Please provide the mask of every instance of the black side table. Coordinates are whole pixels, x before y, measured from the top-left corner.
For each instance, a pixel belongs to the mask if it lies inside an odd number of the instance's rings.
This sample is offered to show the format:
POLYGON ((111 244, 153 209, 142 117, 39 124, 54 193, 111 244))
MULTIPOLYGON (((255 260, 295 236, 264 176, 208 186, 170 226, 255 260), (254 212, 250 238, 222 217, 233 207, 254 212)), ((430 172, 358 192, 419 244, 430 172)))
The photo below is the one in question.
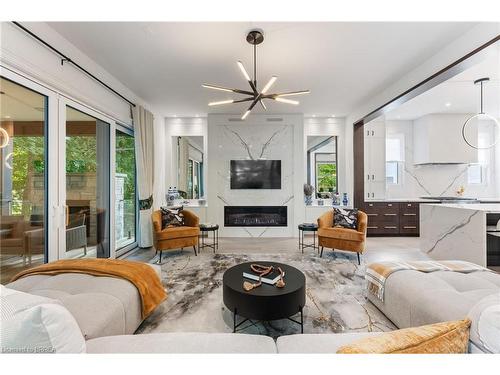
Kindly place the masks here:
POLYGON ((218 235, 219 225, 217 224, 200 224, 199 226, 201 233, 201 244, 199 247, 200 251, 203 248, 207 247, 212 248, 214 253, 215 253, 218 248, 218 240, 219 236, 218 235), (208 232, 213 232, 213 239, 212 243, 206 243, 205 240, 205 233, 207 233, 207 238, 208 236, 208 232))
POLYGON ((299 226, 298 224, 299 234, 299 247, 301 250, 303 254, 304 252, 304 248, 312 248, 319 251, 319 246, 320 245, 316 246, 316 233, 318 229, 318 225, 316 224, 311 225, 309 224, 300 224, 299 226), (313 232, 313 243, 311 244, 305 244, 304 241, 304 232, 313 232))

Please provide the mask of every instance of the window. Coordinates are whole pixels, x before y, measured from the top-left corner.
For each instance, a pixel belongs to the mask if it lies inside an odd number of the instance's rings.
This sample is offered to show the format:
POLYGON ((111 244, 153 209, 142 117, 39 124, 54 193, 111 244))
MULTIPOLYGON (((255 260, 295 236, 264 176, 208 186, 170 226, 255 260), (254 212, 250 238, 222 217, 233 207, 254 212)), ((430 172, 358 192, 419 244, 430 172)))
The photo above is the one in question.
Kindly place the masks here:
POLYGON ((318 198, 331 198, 333 194, 337 192, 337 175, 336 164, 333 162, 316 161, 316 184, 318 191, 318 198))
POLYGON ((404 162, 404 153, 405 149, 404 144, 404 134, 397 133, 399 134, 388 134, 386 138, 386 184, 390 184, 397 185, 401 183, 401 172, 403 168, 404 162))
POLYGON ((389 184, 399 184, 399 169, 400 162, 396 161, 390 161, 386 162, 386 183, 389 184))
POLYGON ((136 210, 137 206, 136 183, 136 172, 135 149, 134 137, 132 131, 121 127, 116 132, 115 148, 116 152, 115 169, 116 169, 115 178, 115 246, 117 250, 123 249, 126 251, 132 245, 136 243, 136 210))

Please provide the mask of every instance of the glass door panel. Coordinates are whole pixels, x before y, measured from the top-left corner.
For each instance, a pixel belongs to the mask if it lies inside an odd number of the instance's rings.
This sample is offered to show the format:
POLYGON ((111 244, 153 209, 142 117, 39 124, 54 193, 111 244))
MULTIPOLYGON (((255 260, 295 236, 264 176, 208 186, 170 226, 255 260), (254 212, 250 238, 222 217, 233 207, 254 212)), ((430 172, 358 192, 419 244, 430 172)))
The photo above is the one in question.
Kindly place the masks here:
POLYGON ((136 190, 136 172, 134 136, 127 132, 116 129, 115 148, 116 151, 115 160, 115 249, 126 251, 132 245, 136 243, 136 205, 137 201, 136 190))
POLYGON ((70 106, 66 106, 65 168, 66 172, 65 227, 66 228, 64 253, 66 258, 92 257, 103 258, 108 258, 110 254, 110 237, 109 233, 110 205, 110 124, 87 114, 70 106))
POLYGON ((18 271, 44 263, 46 259, 46 235, 47 179, 46 175, 47 155, 47 129, 48 97, 0 76, 0 174, 1 194, 0 237, 0 264, 1 284, 7 283, 18 271))

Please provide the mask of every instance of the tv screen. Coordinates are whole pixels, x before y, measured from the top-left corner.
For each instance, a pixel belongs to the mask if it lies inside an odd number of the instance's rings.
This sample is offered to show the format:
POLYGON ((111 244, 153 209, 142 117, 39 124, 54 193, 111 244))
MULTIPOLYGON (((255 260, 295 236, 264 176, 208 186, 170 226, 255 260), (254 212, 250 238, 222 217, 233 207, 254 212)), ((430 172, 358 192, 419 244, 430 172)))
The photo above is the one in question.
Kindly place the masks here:
POLYGON ((230 189, 281 189, 281 160, 230 160, 230 172, 231 176, 230 181, 230 189))

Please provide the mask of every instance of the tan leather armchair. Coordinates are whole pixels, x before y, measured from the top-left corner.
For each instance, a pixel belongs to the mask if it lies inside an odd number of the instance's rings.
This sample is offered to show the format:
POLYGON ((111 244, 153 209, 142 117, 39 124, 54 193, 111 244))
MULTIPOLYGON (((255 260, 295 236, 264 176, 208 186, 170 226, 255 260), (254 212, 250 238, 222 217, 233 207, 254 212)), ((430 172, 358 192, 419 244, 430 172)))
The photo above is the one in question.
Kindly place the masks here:
POLYGON ((347 251, 357 252, 358 264, 360 264, 360 254, 364 253, 365 247, 368 217, 364 212, 358 210, 358 225, 357 229, 341 228, 333 227, 334 215, 333 210, 330 210, 318 218, 318 233, 319 245, 321 248, 320 257, 323 253, 323 247, 347 251))
POLYGON ((192 246, 194 250, 195 255, 197 255, 198 238, 200 233, 199 224, 199 218, 192 212, 187 210, 183 210, 185 225, 177 227, 169 227, 162 230, 162 216, 161 209, 153 212, 152 216, 153 228, 153 241, 156 252, 160 251, 160 255, 158 263, 161 263, 162 251, 166 250, 177 249, 192 246))

